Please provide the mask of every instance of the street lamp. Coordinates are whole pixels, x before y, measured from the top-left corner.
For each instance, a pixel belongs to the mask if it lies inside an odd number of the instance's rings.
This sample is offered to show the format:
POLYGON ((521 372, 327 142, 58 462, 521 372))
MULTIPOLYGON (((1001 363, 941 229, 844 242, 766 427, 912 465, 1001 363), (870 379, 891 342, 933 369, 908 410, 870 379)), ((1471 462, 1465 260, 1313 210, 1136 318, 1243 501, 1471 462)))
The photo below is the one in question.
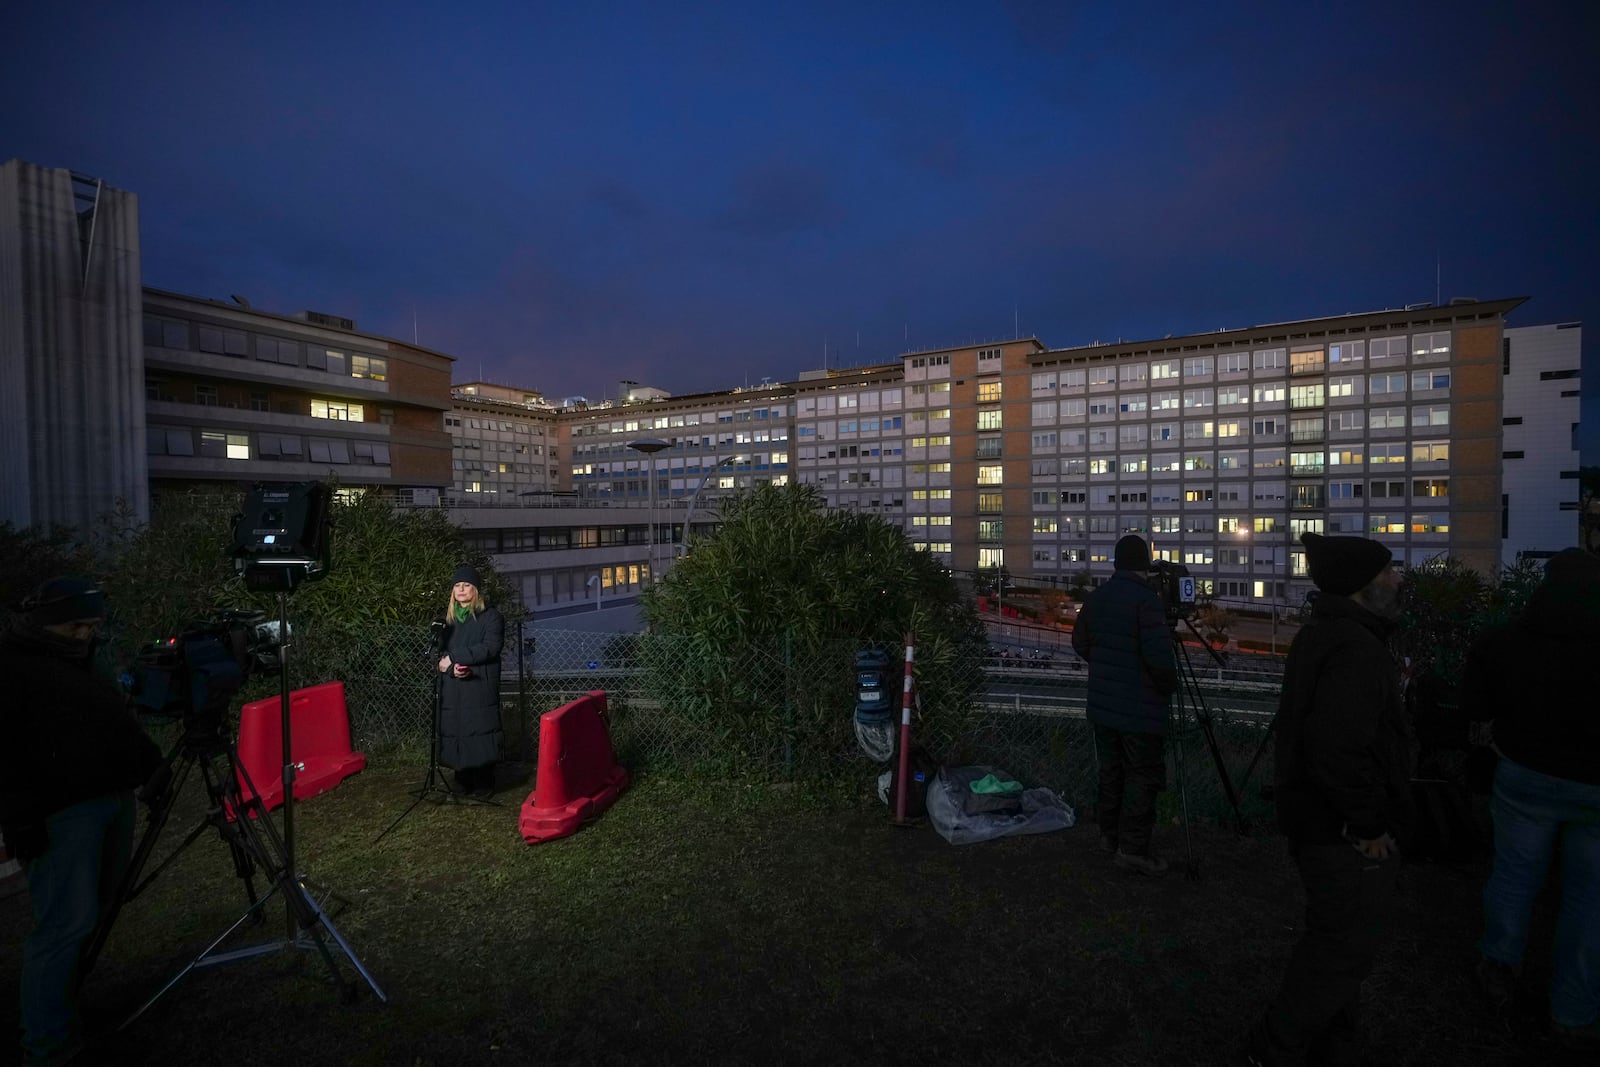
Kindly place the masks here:
POLYGON ((599 574, 590 577, 585 585, 595 590, 596 608, 597 612, 601 610, 601 580, 599 574))
POLYGON ((654 454, 669 447, 669 442, 658 438, 643 438, 628 443, 627 447, 644 455, 648 479, 648 509, 649 513, 648 550, 648 560, 651 583, 656 580, 656 513, 655 509, 656 479, 653 458, 654 454))
POLYGON ((675 560, 685 554, 692 516, 699 495, 711 478, 724 468, 749 459, 748 455, 734 455, 722 459, 709 471, 703 475, 689 499, 683 523, 683 531, 674 556, 675 560))

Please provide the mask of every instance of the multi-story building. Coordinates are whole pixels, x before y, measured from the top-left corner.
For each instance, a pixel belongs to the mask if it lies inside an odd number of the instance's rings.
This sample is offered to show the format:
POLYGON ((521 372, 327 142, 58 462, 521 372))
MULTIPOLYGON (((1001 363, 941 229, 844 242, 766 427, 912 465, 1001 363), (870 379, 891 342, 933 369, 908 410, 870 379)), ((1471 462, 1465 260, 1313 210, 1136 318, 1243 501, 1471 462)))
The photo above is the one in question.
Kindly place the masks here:
POLYGON ((19 525, 88 527, 120 499, 141 518, 148 514, 148 485, 144 451, 132 445, 143 434, 143 369, 139 329, 141 285, 137 196, 72 172, 14 160, 0 165, 0 455, 6 457, 0 487, 0 519, 19 525))
POLYGON ((313 312, 288 317, 254 309, 241 297, 227 303, 146 288, 144 292, 142 330, 146 459, 152 483, 335 480, 342 488, 383 487, 432 504, 451 483, 451 441, 442 422, 449 405, 451 357, 399 341, 358 332, 351 321, 313 312))
POLYGON ((941 555, 958 571, 1005 566, 1012 574, 1059 580, 1106 571, 1116 539, 1131 531, 1149 538, 1157 558, 1183 563, 1215 596, 1293 604, 1309 586, 1297 539, 1303 532, 1352 533, 1383 539, 1404 562, 1448 554, 1489 570, 1501 560, 1501 346, 1505 315, 1522 301, 1501 300, 1350 315, 1199 335, 1051 350, 1033 339, 909 354, 900 363, 796 383, 796 478, 819 485, 834 506, 868 506, 899 516, 913 542, 941 555))
POLYGON ((455 385, 450 392, 454 402, 444 421, 453 446, 453 483, 450 503, 504 503, 552 493, 559 483, 556 411, 539 392, 482 382, 455 385))
POLYGON ((1506 329, 1503 344, 1503 418, 1502 559, 1510 565, 1520 556, 1543 559, 1566 547, 1582 543, 1578 511, 1580 505, 1578 432, 1581 382, 1581 323, 1567 323, 1506 329))
POLYGON ((2 519, 86 525, 121 497, 142 514, 149 484, 336 478, 343 487, 384 487, 411 504, 448 503, 471 543, 492 554, 535 610, 625 597, 676 557, 688 530, 709 528, 719 496, 766 481, 814 483, 830 507, 873 510, 960 572, 1005 566, 1013 575, 1066 583, 1107 573, 1114 542, 1128 531, 1148 537, 1158 558, 1184 563, 1217 597, 1293 605, 1307 586, 1297 535, 1309 531, 1374 535, 1411 563, 1446 552, 1478 568, 1562 548, 1576 538, 1578 324, 1506 330, 1504 318, 1521 300, 1460 301, 1164 339, 1053 349, 1033 338, 920 352, 866 367, 805 373, 793 382, 681 397, 626 381, 619 400, 549 406, 537 392, 476 383, 450 387, 451 356, 356 330, 354 322, 308 311, 293 317, 141 286, 135 198, 80 176, 15 162, 0 168, 0 341, 7 471, 2 519))

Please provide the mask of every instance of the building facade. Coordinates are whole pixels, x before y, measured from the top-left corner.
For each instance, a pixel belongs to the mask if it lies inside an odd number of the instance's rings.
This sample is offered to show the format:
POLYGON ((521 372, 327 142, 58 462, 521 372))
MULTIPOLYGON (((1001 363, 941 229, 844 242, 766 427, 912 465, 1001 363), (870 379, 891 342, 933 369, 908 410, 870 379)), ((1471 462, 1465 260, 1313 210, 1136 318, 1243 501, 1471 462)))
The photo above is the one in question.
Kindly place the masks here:
POLYGON ((21 527, 61 525, 86 528, 120 501, 141 518, 148 515, 148 483, 144 451, 128 445, 143 435, 143 374, 139 327, 142 300, 137 196, 72 172, 14 160, 0 165, 0 453, 6 458, 0 489, 0 519, 21 527))
POLYGON ((312 312, 289 317, 254 309, 239 297, 231 304, 148 288, 144 292, 141 332, 144 374, 145 452, 152 484, 335 480, 341 488, 381 487, 427 503, 437 503, 452 481, 452 442, 443 421, 450 406, 451 356, 357 331, 352 321, 312 312))
POLYGON ((1508 328, 1504 337, 1502 370, 1504 399, 1502 461, 1504 469, 1502 537, 1502 561, 1509 565, 1520 557, 1545 558, 1566 547, 1582 544, 1579 526, 1579 452, 1577 444, 1581 397, 1581 323, 1508 328))

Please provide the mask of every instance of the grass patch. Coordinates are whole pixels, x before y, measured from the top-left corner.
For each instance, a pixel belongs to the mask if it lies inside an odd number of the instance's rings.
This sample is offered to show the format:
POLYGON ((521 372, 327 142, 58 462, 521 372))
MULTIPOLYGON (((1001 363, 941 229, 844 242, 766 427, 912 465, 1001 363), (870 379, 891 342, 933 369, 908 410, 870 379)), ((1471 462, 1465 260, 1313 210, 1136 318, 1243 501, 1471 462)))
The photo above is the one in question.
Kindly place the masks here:
MULTIPOLYGON (((420 766, 386 757, 329 793, 296 807, 300 868, 350 901, 334 921, 391 999, 339 1004, 314 953, 279 954, 194 972, 123 1035, 126 1063, 484 1064, 957 1062, 1001 1057, 1017 1063, 1220 1064, 1274 991, 1301 915, 1298 883, 1276 837, 1242 837, 1211 824, 1195 828, 1202 878, 1151 881, 1117 871, 1095 848, 1094 828, 952 848, 929 827, 895 828, 864 784, 822 789, 645 775, 598 823, 565 840, 527 847, 515 827, 528 779, 501 789, 502 807, 421 805, 379 844, 372 840, 410 804, 420 766)), ((1512 1038, 1481 1021, 1468 987, 1482 873, 1417 865, 1404 874, 1402 917, 1370 984, 1369 1026, 1377 1046, 1396 1063, 1524 1063, 1512 1038)), ((85 994, 91 1021, 105 1027, 142 1001, 244 911, 245 894, 215 833, 209 830, 124 912, 85 994)), ((0 1025, 14 1025, 19 948, 29 921, 24 893, 0 901, 0 1025)), ((185 796, 164 837, 174 844, 198 816, 198 797, 185 796)), ((282 907, 272 906, 265 928, 247 928, 240 944, 282 935, 282 907)), ((1158 830, 1157 846, 1181 860, 1183 833, 1172 825, 1158 830)))

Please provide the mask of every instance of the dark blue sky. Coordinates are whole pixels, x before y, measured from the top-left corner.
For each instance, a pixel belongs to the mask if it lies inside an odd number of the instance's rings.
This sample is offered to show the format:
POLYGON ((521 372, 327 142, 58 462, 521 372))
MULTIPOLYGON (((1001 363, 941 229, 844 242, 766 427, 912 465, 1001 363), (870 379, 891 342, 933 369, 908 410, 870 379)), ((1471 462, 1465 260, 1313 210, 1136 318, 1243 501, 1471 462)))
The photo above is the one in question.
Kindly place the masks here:
POLYGON ((882 361, 904 351, 1031 333, 1053 346, 1201 331, 1449 298, 1531 296, 1512 325, 1586 319, 1586 452, 1600 463, 1594 253, 1600 246, 1596 120, 1600 4, 1517 3, 1282 5, 1109 4, 421 3, 10 2, 0 9, 0 157, 74 168, 140 194, 146 284, 288 312, 310 308, 353 317, 363 329, 411 338, 459 357, 457 381, 481 377, 562 395, 612 396, 623 377, 686 393, 791 377, 819 365, 882 361))

